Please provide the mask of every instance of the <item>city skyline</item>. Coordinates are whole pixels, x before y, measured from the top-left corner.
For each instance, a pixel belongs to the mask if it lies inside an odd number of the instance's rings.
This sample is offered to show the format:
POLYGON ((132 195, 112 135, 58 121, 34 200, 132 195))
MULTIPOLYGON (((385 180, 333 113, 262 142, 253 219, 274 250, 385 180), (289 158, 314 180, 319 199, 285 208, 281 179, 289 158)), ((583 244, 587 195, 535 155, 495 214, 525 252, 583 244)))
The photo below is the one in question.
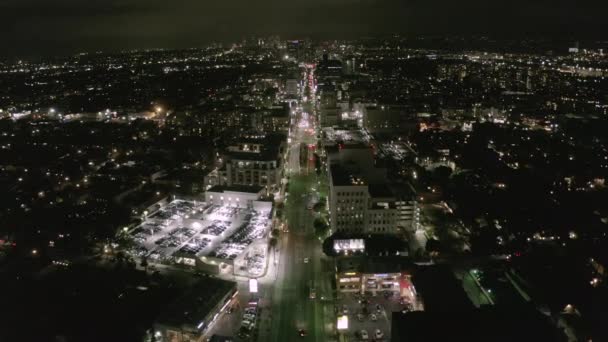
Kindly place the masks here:
POLYGON ((159 1, 89 1, 63 0, 50 2, 38 0, 17 1, 9 0, 0 5, 0 19, 6 27, 0 34, 4 47, 0 55, 4 57, 28 57, 61 55, 82 52, 167 48, 186 48, 199 47, 213 41, 236 41, 245 36, 276 34, 286 38, 336 39, 395 34, 422 35, 443 35, 448 34, 520 37, 546 37, 562 39, 606 39, 605 32, 608 27, 602 17, 608 6, 600 1, 586 1, 572 6, 567 1, 553 2, 549 5, 520 0, 502 4, 476 0, 454 2, 442 0, 405 2, 394 0, 371 1, 367 0, 302 1, 288 2, 272 0, 257 2, 234 0, 219 3, 184 0, 174 3, 159 1))
POLYGON ((0 341, 119 342, 412 342, 478 341, 489 342, 577 342, 608 341, 608 94, 608 43, 605 16, 608 3, 552 1, 344 0, 247 1, 75 0, 7 0, 0 2, 0 42, 0 284, 0 341))

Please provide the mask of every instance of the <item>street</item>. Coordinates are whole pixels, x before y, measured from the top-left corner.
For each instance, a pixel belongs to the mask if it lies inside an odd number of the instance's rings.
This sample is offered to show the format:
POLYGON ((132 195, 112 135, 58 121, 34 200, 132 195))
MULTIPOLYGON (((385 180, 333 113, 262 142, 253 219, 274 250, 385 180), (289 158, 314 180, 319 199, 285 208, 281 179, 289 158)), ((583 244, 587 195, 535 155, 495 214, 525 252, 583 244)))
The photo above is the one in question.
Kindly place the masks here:
POLYGON ((323 255, 320 241, 315 237, 313 225, 314 217, 312 211, 307 209, 307 196, 318 180, 315 172, 311 149, 305 148, 307 155, 300 158, 301 146, 316 145, 314 105, 309 102, 294 110, 291 130, 288 163, 285 167, 290 178, 285 203, 285 216, 289 231, 281 233, 277 247, 279 251, 276 270, 267 273, 270 277, 274 274, 274 282, 269 282, 267 296, 270 303, 269 311, 261 321, 259 332, 259 341, 289 341, 296 338, 306 341, 327 341, 331 339, 335 318, 331 281, 333 273, 333 261, 323 255), (315 298, 311 300, 311 287, 314 287, 315 298), (301 329, 305 332, 305 336, 300 336, 301 329))

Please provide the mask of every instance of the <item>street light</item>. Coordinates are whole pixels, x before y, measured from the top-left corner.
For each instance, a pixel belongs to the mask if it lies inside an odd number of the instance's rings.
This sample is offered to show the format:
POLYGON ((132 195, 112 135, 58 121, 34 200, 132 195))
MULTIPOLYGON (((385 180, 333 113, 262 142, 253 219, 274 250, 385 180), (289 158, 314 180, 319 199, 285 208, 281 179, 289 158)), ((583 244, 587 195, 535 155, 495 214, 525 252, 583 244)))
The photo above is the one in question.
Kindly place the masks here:
POLYGON ((340 331, 347 330, 349 325, 348 322, 348 316, 346 315, 341 315, 343 316, 339 316, 337 320, 337 329, 340 331))

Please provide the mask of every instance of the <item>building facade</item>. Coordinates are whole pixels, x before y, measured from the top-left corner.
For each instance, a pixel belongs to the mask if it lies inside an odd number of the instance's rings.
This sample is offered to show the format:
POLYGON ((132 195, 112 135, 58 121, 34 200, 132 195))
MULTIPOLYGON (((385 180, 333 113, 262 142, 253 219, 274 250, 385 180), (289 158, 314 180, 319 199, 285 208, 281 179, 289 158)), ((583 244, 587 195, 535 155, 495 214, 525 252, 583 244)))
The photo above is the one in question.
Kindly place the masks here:
POLYGON ((356 234, 363 233, 393 234, 397 233, 398 222, 400 217, 397 198, 386 182, 386 170, 374 167, 374 158, 371 148, 363 144, 355 144, 348 146, 340 144, 338 148, 328 152, 328 165, 330 192, 329 191, 330 225, 332 231, 356 234))
POLYGON ((285 136, 281 134, 274 134, 265 136, 249 136, 241 139, 228 147, 224 155, 225 159, 224 164, 219 170, 219 185, 234 186, 232 185, 261 186, 266 190, 267 195, 271 192, 276 190, 280 182, 283 170, 284 154, 286 147, 285 136))

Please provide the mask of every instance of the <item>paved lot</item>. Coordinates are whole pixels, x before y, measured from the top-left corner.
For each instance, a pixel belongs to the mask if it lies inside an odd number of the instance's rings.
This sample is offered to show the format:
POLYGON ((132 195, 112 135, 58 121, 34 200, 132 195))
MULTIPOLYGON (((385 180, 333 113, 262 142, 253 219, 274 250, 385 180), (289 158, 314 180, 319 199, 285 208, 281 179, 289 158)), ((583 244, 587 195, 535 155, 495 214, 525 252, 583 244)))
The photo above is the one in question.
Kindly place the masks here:
POLYGON ((361 297, 354 294, 341 294, 336 303, 336 310, 338 315, 343 314, 345 307, 349 320, 349 329, 342 332, 348 341, 358 341, 363 340, 360 335, 361 330, 366 330, 369 336, 368 340, 383 341, 389 341, 392 312, 402 311, 407 308, 406 304, 396 295, 388 297, 382 295, 361 297), (378 328, 383 334, 382 338, 375 338, 374 333, 378 328))

